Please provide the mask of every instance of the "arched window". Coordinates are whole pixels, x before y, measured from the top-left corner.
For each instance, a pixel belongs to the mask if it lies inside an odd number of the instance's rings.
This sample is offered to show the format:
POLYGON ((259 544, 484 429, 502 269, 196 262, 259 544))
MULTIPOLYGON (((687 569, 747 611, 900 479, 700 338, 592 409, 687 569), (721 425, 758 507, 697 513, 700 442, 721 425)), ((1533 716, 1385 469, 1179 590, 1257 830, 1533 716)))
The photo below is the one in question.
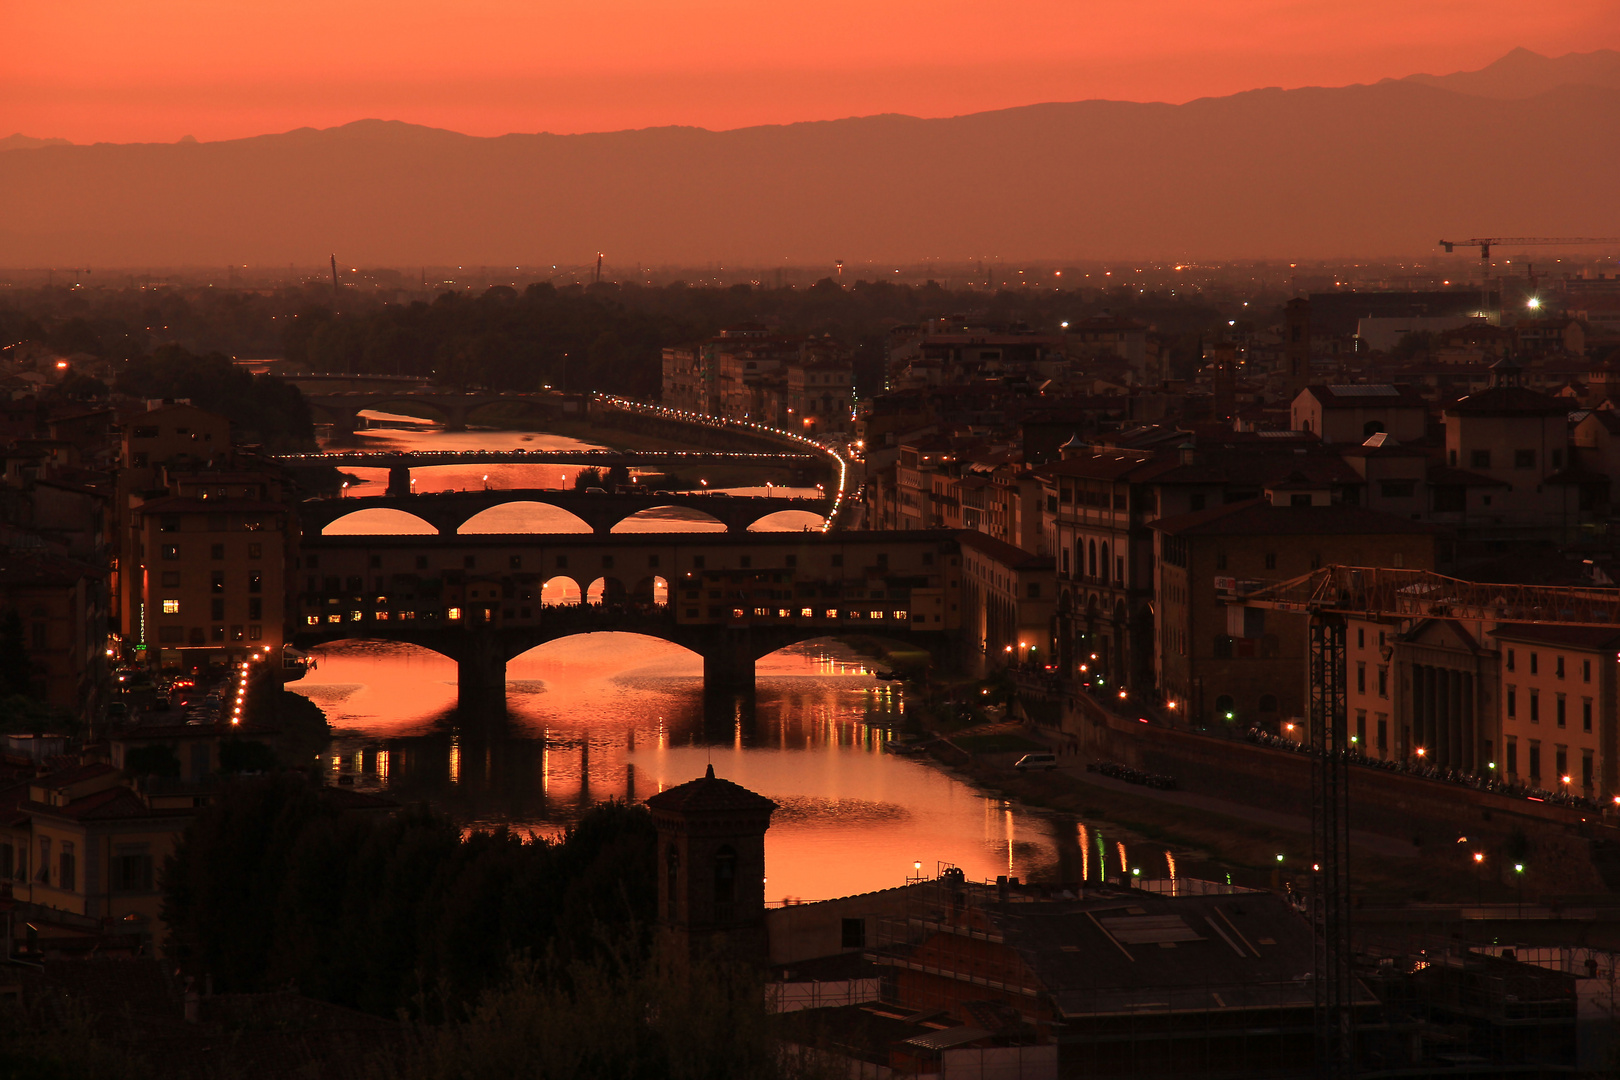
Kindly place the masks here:
POLYGON ((737 856, 733 848, 728 845, 721 847, 715 856, 714 869, 714 899, 717 905, 730 904, 735 900, 735 885, 737 856))
POLYGON ((666 861, 667 909, 667 918, 673 922, 678 916, 678 890, 680 859, 677 849, 672 844, 668 849, 666 861))
POLYGON ((1085 573, 1085 556, 1084 552, 1083 541, 1077 538, 1075 542, 1074 555, 1074 573, 1076 577, 1082 577, 1085 573))
POLYGON ((1062 554, 1062 573, 1066 578, 1070 572, 1070 555, 1066 548, 1062 554))
POLYGON ((1100 553, 1100 565, 1102 577, 1106 581, 1110 579, 1111 573, 1111 562, 1108 542, 1104 542, 1101 546, 1100 553))
POLYGON ((1276 713, 1278 706, 1276 695, 1266 694, 1260 697, 1258 703, 1258 710, 1262 713, 1276 713))
POLYGON ((1098 557, 1097 546, 1094 540, 1088 543, 1088 573, 1090 577, 1095 578, 1097 574, 1097 559, 1098 557))

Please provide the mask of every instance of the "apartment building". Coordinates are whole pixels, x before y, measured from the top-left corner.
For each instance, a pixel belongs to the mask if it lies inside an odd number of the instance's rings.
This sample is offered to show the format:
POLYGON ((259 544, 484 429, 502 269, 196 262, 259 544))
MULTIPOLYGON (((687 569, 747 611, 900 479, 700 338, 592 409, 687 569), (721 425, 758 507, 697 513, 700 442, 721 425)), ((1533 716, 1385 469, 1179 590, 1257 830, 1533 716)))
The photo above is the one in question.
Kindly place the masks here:
POLYGON ((1503 624, 1492 630, 1499 651, 1502 707, 1500 773, 1508 780, 1538 788, 1607 799, 1620 790, 1616 756, 1616 681, 1620 660, 1620 632, 1612 628, 1503 624))

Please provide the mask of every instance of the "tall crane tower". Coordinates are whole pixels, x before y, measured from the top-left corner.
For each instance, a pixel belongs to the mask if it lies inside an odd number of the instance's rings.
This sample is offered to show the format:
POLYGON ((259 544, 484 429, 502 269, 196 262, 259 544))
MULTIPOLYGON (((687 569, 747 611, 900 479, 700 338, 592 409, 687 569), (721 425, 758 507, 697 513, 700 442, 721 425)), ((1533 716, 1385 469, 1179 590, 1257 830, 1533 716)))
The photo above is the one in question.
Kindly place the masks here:
POLYGON ((1234 602, 1247 607, 1309 616, 1309 731, 1313 761, 1312 808, 1314 881, 1311 914, 1315 935, 1315 1020, 1321 1076, 1347 1077, 1353 1069, 1353 1012, 1355 982, 1352 967, 1348 799, 1352 745, 1347 734, 1346 624, 1349 619, 1426 619, 1620 628, 1620 590, 1475 583, 1447 577, 1429 571, 1332 566, 1262 588, 1234 602))
POLYGON ((1479 247, 1481 260, 1489 260, 1492 247, 1501 245, 1516 246, 1579 246, 1612 245, 1620 248, 1620 237, 1565 237, 1561 238, 1547 237, 1483 237, 1456 241, 1441 239, 1438 243, 1448 253, 1452 253, 1455 247, 1479 247))

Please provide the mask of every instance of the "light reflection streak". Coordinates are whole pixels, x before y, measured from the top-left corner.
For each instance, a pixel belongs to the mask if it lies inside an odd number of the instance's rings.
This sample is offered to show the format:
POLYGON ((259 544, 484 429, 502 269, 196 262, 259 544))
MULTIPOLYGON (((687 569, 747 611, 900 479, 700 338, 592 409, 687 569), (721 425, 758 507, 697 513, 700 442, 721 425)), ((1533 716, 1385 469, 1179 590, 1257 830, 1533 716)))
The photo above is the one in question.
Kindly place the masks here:
POLYGON ((1117 848, 1120 866, 1120 870, 1122 874, 1128 872, 1128 867, 1126 845, 1121 841, 1117 843, 1117 848))
POLYGON ((1089 881, 1089 848, 1090 844, 1087 826, 1083 823, 1077 823, 1079 847, 1082 862, 1081 883, 1089 881))

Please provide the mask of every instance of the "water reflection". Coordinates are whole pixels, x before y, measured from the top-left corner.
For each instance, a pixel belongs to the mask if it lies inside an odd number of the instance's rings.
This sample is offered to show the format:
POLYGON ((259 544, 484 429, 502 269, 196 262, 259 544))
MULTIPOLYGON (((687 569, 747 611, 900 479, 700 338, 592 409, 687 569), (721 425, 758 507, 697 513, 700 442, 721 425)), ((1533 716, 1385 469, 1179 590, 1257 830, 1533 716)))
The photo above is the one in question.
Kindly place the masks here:
POLYGON ((888 754, 883 745, 904 713, 904 694, 867 676, 862 657, 834 643, 809 643, 763 658, 753 707, 739 701, 723 712, 705 711, 699 658, 669 642, 605 632, 565 639, 531 651, 509 665, 508 714, 500 718, 460 715, 456 709, 455 666, 438 655, 394 642, 343 642, 318 650, 318 667, 293 687, 324 707, 334 726, 331 772, 407 800, 428 800, 467 825, 505 824, 550 835, 574 822, 590 805, 608 798, 642 798, 701 774, 710 763, 722 775, 773 798, 781 806, 767 835, 771 899, 816 899, 902 884, 914 861, 955 863, 976 879, 1012 874, 1031 879, 1055 876, 1055 844, 1047 821, 978 791, 923 762, 888 754))

